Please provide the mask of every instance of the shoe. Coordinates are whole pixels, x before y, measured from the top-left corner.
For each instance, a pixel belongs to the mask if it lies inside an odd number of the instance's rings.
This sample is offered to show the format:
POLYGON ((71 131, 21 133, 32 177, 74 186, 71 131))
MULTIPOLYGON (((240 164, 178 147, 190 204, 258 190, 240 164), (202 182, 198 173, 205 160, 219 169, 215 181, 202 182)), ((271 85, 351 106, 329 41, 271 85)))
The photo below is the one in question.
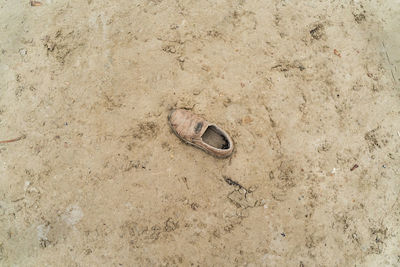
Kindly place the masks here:
POLYGON ((226 132, 217 126, 194 114, 191 111, 183 109, 175 109, 177 110, 172 110, 168 117, 169 124, 176 136, 185 142, 199 148, 216 157, 223 158, 231 156, 233 152, 233 141, 226 132))

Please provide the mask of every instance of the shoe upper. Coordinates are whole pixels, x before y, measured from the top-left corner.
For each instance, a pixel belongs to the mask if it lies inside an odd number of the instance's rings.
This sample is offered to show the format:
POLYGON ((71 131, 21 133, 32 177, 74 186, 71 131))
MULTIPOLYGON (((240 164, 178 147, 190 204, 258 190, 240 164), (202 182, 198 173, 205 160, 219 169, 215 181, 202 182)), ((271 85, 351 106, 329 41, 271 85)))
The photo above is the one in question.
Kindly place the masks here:
POLYGON ((220 157, 227 157, 231 155, 233 151, 233 143, 231 139, 227 133, 223 130, 214 124, 210 123, 201 117, 195 114, 188 110, 182 109, 178 109, 172 111, 169 116, 169 122, 176 135, 185 141, 189 143, 199 147, 209 153, 215 156, 220 157), (223 148, 219 148, 205 142, 202 137, 209 127, 212 127, 216 133, 220 135, 226 140, 227 146, 223 148))

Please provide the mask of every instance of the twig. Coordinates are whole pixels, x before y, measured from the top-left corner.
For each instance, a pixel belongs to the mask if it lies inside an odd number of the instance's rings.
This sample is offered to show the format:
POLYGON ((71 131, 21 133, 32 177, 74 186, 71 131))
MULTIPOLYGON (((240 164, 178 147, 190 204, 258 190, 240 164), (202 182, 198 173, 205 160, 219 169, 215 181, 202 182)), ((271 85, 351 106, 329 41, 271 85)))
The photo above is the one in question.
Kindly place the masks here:
POLYGON ((392 76, 394 84, 395 87, 397 84, 396 78, 395 78, 392 67, 393 65, 391 61, 390 60, 389 56, 387 52, 387 50, 385 46, 384 42, 382 42, 382 45, 384 49, 386 56, 388 62, 390 66, 390 69, 392 76))
POLYGON ((350 171, 354 171, 355 169, 359 167, 359 165, 358 164, 354 164, 353 168, 352 166, 350 170, 350 171))
POLYGON ((41 2, 37 1, 30 1, 31 6, 40 6, 43 4, 41 2))
POLYGON ((21 136, 17 138, 13 139, 5 140, 0 141, 0 144, 7 143, 15 142, 25 138, 26 136, 24 135, 22 136, 21 136))
POLYGON ((392 64, 388 55, 384 42, 382 42, 382 43, 386 56, 387 59, 389 64, 392 65, 392 64))

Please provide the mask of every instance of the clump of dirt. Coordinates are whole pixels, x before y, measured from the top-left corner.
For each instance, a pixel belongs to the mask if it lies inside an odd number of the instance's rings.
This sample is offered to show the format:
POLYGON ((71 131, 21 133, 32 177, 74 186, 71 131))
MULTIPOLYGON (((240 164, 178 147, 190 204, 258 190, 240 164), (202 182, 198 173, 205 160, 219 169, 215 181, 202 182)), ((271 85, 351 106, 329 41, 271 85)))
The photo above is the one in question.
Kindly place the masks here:
POLYGON ((58 29, 54 34, 50 35, 46 35, 43 39, 43 44, 47 51, 47 54, 52 56, 62 65, 64 64, 68 56, 70 56, 74 51, 80 47, 84 46, 85 42, 81 41, 81 34, 73 30, 65 31, 67 30, 58 29))
POLYGON ((359 24, 366 20, 365 11, 363 12, 365 13, 353 13, 353 14, 355 21, 359 24))
POLYGON ((325 29, 323 24, 317 24, 314 28, 310 30, 310 33, 313 39, 314 38, 316 40, 320 40, 325 34, 325 29))

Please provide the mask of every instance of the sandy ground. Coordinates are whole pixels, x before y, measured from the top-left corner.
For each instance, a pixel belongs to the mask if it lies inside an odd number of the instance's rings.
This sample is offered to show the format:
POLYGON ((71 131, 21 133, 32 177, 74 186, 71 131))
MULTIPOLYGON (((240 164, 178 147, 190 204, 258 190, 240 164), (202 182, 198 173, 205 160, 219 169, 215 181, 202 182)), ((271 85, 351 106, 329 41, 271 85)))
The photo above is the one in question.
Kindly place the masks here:
POLYGON ((0 140, 24 137, 18 141, 0 144, 0 266, 367 266, 400 266, 400 24, 400 4, 399 0, 385 1, 231 1, 155 0, 149 1, 43 0, 41 6, 31 6, 28 1, 0 0, 0 140), (176 106, 188 108, 226 129, 235 141, 236 149, 231 159, 219 160, 183 143, 173 135, 167 125, 168 111, 176 106))

